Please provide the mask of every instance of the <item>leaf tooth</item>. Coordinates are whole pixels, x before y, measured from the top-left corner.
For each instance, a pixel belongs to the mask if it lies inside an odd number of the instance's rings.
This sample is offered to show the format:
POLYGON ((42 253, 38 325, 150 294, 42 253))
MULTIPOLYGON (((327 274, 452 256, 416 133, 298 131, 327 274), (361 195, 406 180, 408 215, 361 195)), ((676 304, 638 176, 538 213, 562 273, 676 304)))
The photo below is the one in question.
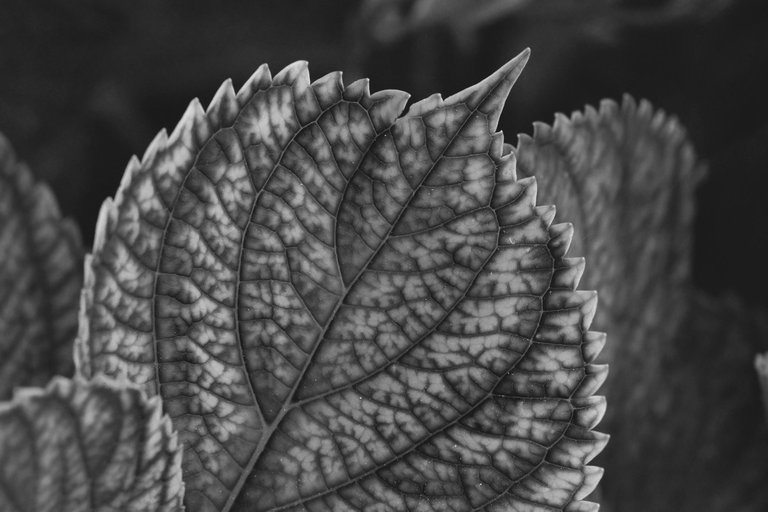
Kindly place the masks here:
POLYGON ((590 430, 589 432, 591 439, 589 439, 587 444, 591 449, 586 454, 584 458, 584 464, 588 463, 591 461, 604 450, 610 439, 610 435, 604 433, 590 430))
POLYGON ((564 512, 598 512, 600 507, 598 503, 593 502, 581 501, 574 501, 569 503, 564 510, 564 512))
POLYGON ((301 124, 306 125, 312 123, 320 114, 322 109, 316 96, 311 89, 310 78, 307 61, 300 61, 296 63, 297 67, 295 77, 291 83, 293 99, 295 104, 294 110, 301 124))
POLYGON ((504 137, 503 132, 499 131, 491 134, 491 141, 489 147, 488 152, 491 157, 496 160, 502 158, 504 154, 504 137))
MULTIPOLYGON (((153 161, 159 152, 163 150, 167 145, 168 139, 167 129, 163 128, 157 134, 146 149, 144 154, 141 159, 142 164, 147 165, 153 161)), ((121 189, 123 184, 121 181, 121 189)))
POLYGON ((604 396, 589 396, 591 397, 575 398, 572 402, 577 409, 574 415, 575 419, 575 423, 585 428, 590 429, 594 428, 604 417, 607 407, 607 402, 604 396))
POLYGON ((257 92, 268 88, 272 83, 272 79, 271 72, 267 64, 261 64, 256 70, 246 81, 237 93, 237 100, 241 107, 245 105, 253 96, 257 92))
POLYGON ((590 364, 586 366, 585 375, 580 385, 573 396, 580 397, 585 397, 593 395, 600 388, 607 378, 609 369, 609 365, 605 364, 590 364))
MULTIPOLYGON (((119 206, 123 204, 125 200, 125 196, 130 189, 132 183, 142 172, 144 163, 142 162, 134 155, 130 159, 122 176, 121 181, 114 199, 110 202, 105 201, 102 205, 102 211, 108 203, 110 205, 105 214, 105 239, 112 236, 112 230, 117 221, 118 211, 119 206)), ((97 223, 97 232, 98 230, 98 221, 97 223)))
POLYGON ((43 182, 33 183, 29 194, 34 208, 33 215, 39 215, 42 217, 55 217, 60 218, 61 214, 58 202, 51 189, 43 182))
POLYGON ((514 151, 514 147, 512 144, 504 142, 502 148, 502 156, 506 156, 513 153, 514 151))
POLYGON ((288 65, 275 75, 272 81, 272 86, 293 85, 297 82, 304 83, 308 86, 309 82, 308 62, 303 60, 299 60, 288 65))
POLYGON ((359 101, 370 97, 370 81, 366 77, 353 82, 345 87, 343 93, 343 99, 350 101, 359 101))
POLYGON ((531 208, 536 207, 536 200, 538 193, 538 183, 535 177, 531 176, 532 177, 526 177, 518 180, 518 184, 525 188, 523 197, 521 199, 525 205, 531 208))
POLYGON ((555 268, 552 278, 551 288, 563 288, 571 290, 576 290, 585 269, 585 257, 572 257, 570 258, 563 258, 560 260, 561 266, 555 268))
POLYGON ((574 124, 578 122, 577 120, 582 116, 581 112, 574 113, 572 119, 561 113, 556 113, 554 121, 549 130, 540 129, 539 134, 535 135, 536 140, 541 140, 540 137, 545 140, 558 140, 563 142, 565 146, 569 145, 571 140, 574 136, 574 124))
POLYGON ((582 316, 582 330, 587 331, 591 325, 597 309, 598 295, 596 291, 584 291, 578 290, 575 292, 586 299, 581 308, 582 316))
POLYGON ((465 104, 472 110, 477 110, 489 115, 489 126, 491 131, 495 131, 506 99, 512 87, 519 77, 530 56, 530 49, 527 48, 482 81, 449 97, 445 101, 446 105, 465 104))
POLYGON ((390 127, 402 113, 411 95, 401 90, 383 90, 372 94, 370 98, 371 105, 369 109, 373 120, 376 131, 380 132, 390 127))
POLYGON ((519 134, 517 147, 512 147, 512 152, 517 159, 518 175, 524 177, 530 177, 534 175, 536 151, 532 150, 536 143, 532 137, 526 134, 519 134))
MULTIPOLYGON (((520 134, 518 137, 518 147, 521 147, 522 140, 524 139, 526 144, 533 144, 535 140, 547 140, 552 138, 553 127, 548 124, 540 121, 535 121, 533 124, 533 136, 526 134, 520 134)), ((568 122, 566 117, 556 112, 555 117, 556 124, 560 120, 561 125, 563 122, 562 117, 568 122)))
POLYGON ((496 174, 497 178, 497 184, 502 183, 515 183, 518 181, 517 172, 517 155, 513 152, 511 152, 503 155, 499 162, 496 174))
POLYGON ((435 93, 411 105, 406 115, 409 117, 418 117, 423 115, 444 105, 444 101, 440 93, 435 93))
POLYGON ((601 352, 607 340, 607 336, 605 332, 589 331, 584 335, 584 339, 582 345, 582 351, 584 358, 587 363, 594 361, 601 352))
POLYGON ((600 482, 604 473, 604 469, 596 466, 584 466, 583 470, 584 476, 584 481, 581 487, 576 492, 574 496, 575 500, 581 500, 583 499, 592 493, 600 482))
POLYGON ((556 207, 553 205, 542 205, 534 208, 536 215, 542 219, 545 224, 548 229, 554 220, 556 213, 556 207))
POLYGON ((552 225, 549 230, 550 240, 548 246, 552 254, 555 258, 561 258, 565 256, 570 246, 573 236, 574 228, 572 223, 562 223, 552 225))
MULTIPOLYGON (((84 271, 83 286, 81 290, 80 296, 78 316, 78 328, 73 349, 73 355, 75 370, 75 374, 89 378, 93 376, 91 364, 90 347, 90 317, 93 304, 93 292, 95 284, 95 276, 93 264, 93 256, 90 254, 86 254, 84 260, 84 271)), ((99 232, 97 220, 97 229, 96 234, 98 238, 99 232)), ((96 239, 94 242, 94 251, 96 251, 96 239)), ((104 204, 101 209, 104 210, 104 204)), ((108 197, 107 201, 111 201, 108 197)), ((99 217, 101 220, 101 212, 99 217)), ((103 246, 103 239, 101 243, 103 246)))
POLYGON ((342 97, 344 89, 343 81, 341 72, 337 71, 328 74, 314 81, 311 86, 317 98, 321 108, 326 109, 330 107, 338 101, 342 97))
POLYGON ((240 107, 238 103, 231 79, 227 79, 222 83, 209 104, 206 110, 206 115, 213 125, 214 129, 224 126, 232 124, 237 116, 240 107))
POLYGON ((210 136, 210 130, 204 109, 196 97, 190 102, 180 120, 177 124, 168 138, 168 142, 169 146, 174 146, 178 144, 191 148, 200 146, 210 136))
MULTIPOLYGON (((492 207, 496 209, 497 214, 499 221, 502 225, 511 225, 530 221, 535 205, 535 201, 537 190, 537 186, 535 178, 530 177, 521 179, 516 181, 499 181, 497 176, 497 183, 493 193, 492 207)), ((503 171, 509 173, 511 169, 508 168, 503 171)))

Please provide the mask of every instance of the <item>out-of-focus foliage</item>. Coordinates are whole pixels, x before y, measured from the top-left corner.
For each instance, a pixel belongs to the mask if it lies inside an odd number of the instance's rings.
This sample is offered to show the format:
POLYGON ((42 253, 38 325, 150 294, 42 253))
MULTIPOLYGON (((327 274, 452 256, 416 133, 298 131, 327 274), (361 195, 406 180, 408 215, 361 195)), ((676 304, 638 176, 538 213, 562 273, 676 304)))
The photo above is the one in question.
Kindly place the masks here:
POLYGON ((168 417, 162 414, 161 402, 157 399, 148 399, 136 389, 102 379, 88 382, 57 377, 44 388, 19 388, 10 402, 0 402, 0 509, 5 512, 182 512, 183 485, 181 477, 181 448, 168 417))
POLYGON ((83 281, 83 252, 78 226, 70 219, 62 219, 57 201, 47 184, 36 183, 29 169, 17 159, 8 141, 0 133, 0 400, 8 399, 15 386, 45 385, 54 375, 69 375, 73 374, 72 348, 77 328, 77 314, 80 292, 83 281))

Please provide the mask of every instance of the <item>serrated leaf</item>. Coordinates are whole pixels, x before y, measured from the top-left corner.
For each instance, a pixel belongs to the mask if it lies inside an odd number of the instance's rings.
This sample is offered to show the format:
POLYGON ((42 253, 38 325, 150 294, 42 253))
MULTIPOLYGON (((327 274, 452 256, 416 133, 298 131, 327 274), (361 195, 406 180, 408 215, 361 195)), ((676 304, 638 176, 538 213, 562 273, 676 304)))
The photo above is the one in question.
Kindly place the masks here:
POLYGON ((13 401, 0 404, 0 510, 7 512, 174 512, 182 510, 181 450, 168 418, 162 415, 160 400, 148 400, 137 390, 104 381, 88 382, 57 377, 45 388, 20 388, 15 394, 13 401))
POLYGON ((17 160, 7 140, 0 134, 0 271, 0 400, 9 398, 14 386, 44 385, 54 375, 72 375, 74 368, 72 357, 72 344, 77 331, 77 315, 78 299, 82 285, 83 250, 78 228, 71 220, 62 218, 56 201, 51 191, 45 184, 35 182, 28 168, 17 160))
POLYGON ((594 293, 575 291, 583 261, 564 257, 572 233, 567 225, 552 225, 554 207, 535 207, 536 180, 516 180, 514 158, 502 155, 503 139, 495 130, 503 102, 528 57, 525 52, 484 81, 445 100, 437 94, 415 104, 399 119, 408 95, 398 91, 369 92, 367 80, 344 85, 339 72, 310 83, 305 62, 291 65, 272 78, 265 65, 236 93, 226 81, 206 111, 194 101, 170 137, 162 131, 141 160, 131 160, 115 200, 104 204, 87 273, 78 350, 80 372, 127 377, 161 396, 185 446, 184 469, 188 510, 436 511, 576 509, 601 476, 599 470, 584 467, 603 447, 608 437, 591 431, 604 412, 604 400, 591 396, 606 376, 605 368, 590 364, 598 336, 587 331, 597 303, 594 293))

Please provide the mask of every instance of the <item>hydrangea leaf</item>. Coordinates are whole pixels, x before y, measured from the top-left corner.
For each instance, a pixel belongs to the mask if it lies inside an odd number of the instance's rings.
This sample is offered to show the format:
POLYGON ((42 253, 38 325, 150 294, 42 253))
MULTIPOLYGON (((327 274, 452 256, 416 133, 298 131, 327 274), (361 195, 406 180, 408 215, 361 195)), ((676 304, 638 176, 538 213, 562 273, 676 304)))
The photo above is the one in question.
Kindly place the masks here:
POLYGON ((74 368, 72 357, 72 343, 76 335, 78 299, 83 280, 82 271, 83 253, 79 230, 72 220, 62 218, 56 201, 50 189, 44 184, 35 182, 29 169, 18 161, 7 140, 0 134, 0 253, 2 257, 0 264, 0 400, 9 398, 14 386, 45 385, 53 375, 72 375, 74 368))
POLYGON ((80 372, 125 377, 160 395, 184 445, 185 504, 190 511, 347 511, 594 510, 596 505, 582 500, 596 485, 603 471, 586 465, 604 446, 608 436, 591 431, 604 413, 605 401, 592 395, 605 378, 607 368, 590 364, 602 347, 605 336, 588 331, 596 306, 596 294, 575 290, 585 261, 564 257, 573 232, 569 224, 553 224, 554 206, 536 207, 536 180, 517 180, 514 157, 503 152, 503 136, 495 131, 504 101, 527 59, 526 51, 480 83, 444 100, 438 94, 416 103, 401 117, 408 95, 399 91, 369 92, 367 80, 344 85, 340 72, 310 82, 306 63, 292 64, 273 77, 263 65, 237 93, 225 82, 205 112, 195 100, 171 135, 161 132, 141 160, 132 159, 116 197, 104 204, 87 270, 77 354, 80 372))
POLYGON ((0 403, 0 509, 6 512, 175 512, 182 510, 181 449, 168 417, 161 414, 162 404, 158 398, 148 399, 140 391, 109 383, 102 379, 92 382, 57 377, 45 388, 19 388, 11 402, 0 403))

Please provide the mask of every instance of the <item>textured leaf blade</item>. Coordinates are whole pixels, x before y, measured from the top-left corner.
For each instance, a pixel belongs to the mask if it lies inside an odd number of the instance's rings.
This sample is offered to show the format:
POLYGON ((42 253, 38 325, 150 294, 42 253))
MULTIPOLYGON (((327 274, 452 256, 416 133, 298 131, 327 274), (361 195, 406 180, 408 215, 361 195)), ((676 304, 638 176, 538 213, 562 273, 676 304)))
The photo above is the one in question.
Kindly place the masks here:
POLYGON ((46 389, 24 388, 17 391, 13 401, 0 404, 0 509, 10 512, 77 511, 174 512, 182 510, 181 449, 168 417, 162 415, 159 399, 148 400, 138 390, 119 388, 105 381, 87 382, 56 377, 46 389))
POLYGON ((32 175, 28 168, 17 160, 7 140, 0 133, 0 252, 2 259, 0 266, 0 399, 10 398, 14 386, 44 385, 54 374, 71 375, 74 370, 71 353, 73 341, 77 331, 77 305, 82 282, 82 246, 78 227, 70 220, 61 218, 57 203, 50 189, 42 183, 35 183, 32 175))
POLYGON ((226 81, 205 113, 195 101, 171 136, 161 133, 141 160, 132 160, 117 196, 103 207, 92 258, 87 270, 78 354, 80 372, 126 376, 161 396, 185 446, 186 506, 191 510, 498 510, 516 506, 537 509, 580 507, 601 473, 583 466, 604 446, 607 437, 590 431, 604 413, 604 400, 591 396, 605 377, 605 369, 589 364, 598 336, 587 331, 597 302, 593 293, 575 291, 583 260, 563 258, 572 232, 566 225, 551 226, 555 208, 535 206, 536 180, 516 180, 514 157, 503 154, 503 139, 495 130, 503 103, 527 58, 524 53, 479 84, 445 100, 436 95, 415 104, 399 119, 408 95, 395 90, 370 94, 366 80, 344 85, 338 72, 310 83, 305 63, 293 64, 273 77, 262 66, 237 94, 226 81))

